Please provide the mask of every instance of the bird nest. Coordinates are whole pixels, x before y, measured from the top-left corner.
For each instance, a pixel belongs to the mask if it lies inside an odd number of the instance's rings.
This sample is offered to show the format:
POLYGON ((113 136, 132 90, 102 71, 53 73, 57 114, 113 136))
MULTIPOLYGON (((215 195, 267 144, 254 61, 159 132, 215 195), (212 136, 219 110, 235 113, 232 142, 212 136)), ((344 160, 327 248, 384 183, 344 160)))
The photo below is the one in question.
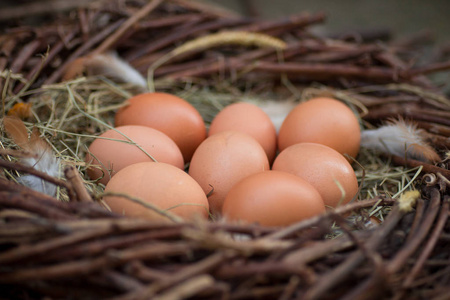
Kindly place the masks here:
POLYGON ((448 149, 450 145, 450 102, 435 73, 449 68, 445 50, 431 60, 414 63, 422 52, 424 35, 401 40, 391 40, 389 32, 377 31, 325 38, 313 34, 309 28, 325 20, 325 15, 304 13, 273 21, 264 21, 235 15, 217 8, 182 0, 122 1, 98 1, 42 17, 39 5, 24 6, 10 14, 3 12, 0 21, 6 25, 0 36, 0 81, 2 88, 2 114, 21 116, 28 128, 37 128, 62 162, 62 178, 53 177, 21 163, 20 158, 28 156, 4 134, 1 138, 0 219, 0 296, 5 299, 380 299, 448 299, 450 280, 450 242, 448 149), (221 108, 236 101, 298 100, 316 96, 331 96, 346 102, 358 113, 363 128, 373 128, 392 118, 400 117, 415 123, 442 159, 433 164, 362 148, 354 165, 360 186, 357 200, 319 216, 282 228, 208 221, 178 222, 154 222, 126 217, 110 212, 101 205, 103 187, 87 178, 84 157, 89 143, 100 133, 112 127, 115 112, 131 96, 143 89, 109 76, 88 74, 84 77, 66 78, 66 71, 76 60, 112 50, 148 78, 148 89, 168 92, 181 96, 195 106, 208 124, 221 108), (24 174, 32 174, 58 186, 55 197, 36 192, 18 183, 24 174), (22 22, 14 18, 21 14, 22 22))

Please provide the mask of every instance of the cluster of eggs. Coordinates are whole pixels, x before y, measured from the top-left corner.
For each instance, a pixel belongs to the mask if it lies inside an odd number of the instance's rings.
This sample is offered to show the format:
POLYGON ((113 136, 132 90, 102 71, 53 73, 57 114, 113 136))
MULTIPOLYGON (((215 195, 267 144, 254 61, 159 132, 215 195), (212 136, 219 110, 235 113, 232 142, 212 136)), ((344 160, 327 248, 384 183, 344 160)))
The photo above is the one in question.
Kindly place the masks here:
POLYGON ((129 200, 124 194, 151 204, 162 210, 167 210, 185 219, 214 216, 223 216, 226 220, 254 223, 269 226, 285 226, 324 212, 328 206, 332 208, 349 202, 357 193, 358 185, 356 176, 345 154, 355 158, 359 150, 360 135, 359 122, 351 109, 340 101, 330 98, 317 98, 298 104, 286 117, 278 133, 268 115, 258 106, 244 102, 234 103, 221 110, 212 121, 208 130, 200 114, 190 103, 176 96, 164 93, 144 93, 131 98, 116 114, 114 128, 100 135, 90 146, 86 157, 89 177, 106 185, 104 200, 111 210, 128 216, 148 218, 153 220, 166 219, 163 215, 129 200))

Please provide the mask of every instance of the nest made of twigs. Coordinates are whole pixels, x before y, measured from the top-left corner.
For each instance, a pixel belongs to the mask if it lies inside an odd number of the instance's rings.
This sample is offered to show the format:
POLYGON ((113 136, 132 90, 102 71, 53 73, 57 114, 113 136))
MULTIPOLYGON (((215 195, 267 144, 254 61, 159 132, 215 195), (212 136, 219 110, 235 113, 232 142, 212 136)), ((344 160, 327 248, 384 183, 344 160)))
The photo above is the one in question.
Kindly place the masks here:
MULTIPOLYGON (((374 42, 363 35, 354 40, 322 38, 311 33, 307 27, 324 20, 324 14, 303 14, 276 21, 253 20, 187 1, 98 1, 33 27, 10 23, 0 37, 0 61, 3 114, 10 112, 17 103, 30 104, 30 114, 26 120, 27 127, 37 127, 63 162, 63 178, 52 178, 20 164, 21 152, 4 134, 1 138, 3 176, 0 180, 0 297, 11 299, 185 299, 447 299, 450 285, 449 248, 450 234, 448 185, 450 177, 447 158, 450 133, 450 99, 425 74, 447 69, 449 64, 441 57, 420 66, 410 66, 409 61, 419 55, 421 49, 414 39, 402 44, 387 40, 374 42), (300 100, 319 95, 333 96, 345 102, 359 114, 363 128, 371 128, 392 117, 401 117, 414 121, 441 155, 442 162, 429 164, 398 157, 388 157, 363 148, 354 165, 360 186, 358 200, 312 219, 284 228, 270 228, 257 225, 228 224, 223 222, 157 223, 127 218, 110 212, 100 205, 103 187, 85 177, 84 157, 87 145, 100 133, 113 126, 114 112, 132 95, 141 90, 98 75, 60 82, 66 67, 78 57, 112 49, 149 78, 149 87, 178 95, 192 103, 208 123, 221 108, 235 101, 300 100), (60 186, 56 198, 37 193, 17 183, 17 178, 26 173, 35 174, 60 186), (235 31, 225 42, 216 33, 235 31)), ((384 32, 377 38, 386 39, 384 32)))

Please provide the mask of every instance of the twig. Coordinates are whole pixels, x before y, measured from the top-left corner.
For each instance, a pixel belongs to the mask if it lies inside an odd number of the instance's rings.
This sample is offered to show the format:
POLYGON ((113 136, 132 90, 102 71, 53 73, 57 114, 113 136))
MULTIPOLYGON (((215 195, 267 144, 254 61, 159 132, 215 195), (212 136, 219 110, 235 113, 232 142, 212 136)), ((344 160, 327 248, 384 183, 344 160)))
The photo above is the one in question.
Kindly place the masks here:
POLYGON ((36 39, 24 46, 23 47, 22 49, 17 55, 12 63, 10 69, 11 67, 12 72, 17 73, 21 73, 23 67, 29 58, 33 55, 34 55, 36 50, 40 47, 42 42, 40 39, 36 39))
POLYGON ((265 236, 265 238, 270 239, 281 239, 289 236, 297 232, 315 225, 327 218, 331 215, 338 214, 345 214, 351 211, 367 207, 371 207, 378 203, 382 203, 385 205, 394 203, 393 201, 388 199, 382 199, 376 196, 376 198, 364 200, 347 204, 336 208, 335 207, 334 211, 323 214, 306 220, 277 231, 271 234, 265 236))
POLYGON ((33 245, 33 247, 29 247, 28 245, 24 245, 21 247, 17 247, 11 250, 0 253, 0 263, 3 265, 15 264, 15 263, 24 261, 28 259, 32 259, 34 256, 45 255, 46 253, 62 247, 66 247, 89 239, 101 237, 105 234, 110 232, 110 230, 102 228, 87 231, 83 231, 67 235, 57 238, 50 239, 33 245))
POLYGON ((189 9, 201 12, 203 14, 218 18, 236 18, 240 17, 238 14, 232 11, 213 4, 202 2, 186 0, 171 0, 175 3, 176 3, 181 6, 189 9))
MULTIPOLYGON (((67 42, 71 41, 78 33, 79 32, 79 28, 78 27, 75 29, 66 36, 65 39, 60 41, 51 47, 45 60, 44 61, 43 59, 41 64, 36 64, 34 68, 29 72, 25 78, 28 80, 38 75, 42 69, 43 69, 54 60, 57 55, 62 51, 65 46, 67 42)), ((20 91, 25 85, 26 84, 22 83, 16 86, 15 91, 16 93, 20 91)))
POLYGON ((71 190, 71 189, 69 184, 63 180, 54 177, 49 175, 46 173, 35 169, 35 168, 28 166, 22 164, 17 162, 12 162, 1 159, 0 160, 0 167, 1 167, 22 172, 33 175, 42 179, 46 181, 65 188, 69 191, 70 194, 71 190))
POLYGON ((62 0, 53 0, 51 1, 45 1, 33 2, 22 5, 17 6, 8 8, 3 8, 0 11, 0 20, 7 21, 7 20, 23 18, 29 16, 35 16, 45 14, 49 14, 62 11, 68 10, 74 8, 79 7, 90 4, 93 1, 87 0, 78 0, 74 2, 70 1, 62 0))
POLYGON ((428 240, 425 246, 422 250, 414 266, 408 275, 403 283, 403 288, 409 288, 415 278, 418 274, 433 250, 435 245, 437 242, 443 230, 447 220, 449 216, 448 211, 449 213, 449 203, 448 201, 443 204, 438 217, 437 216, 437 221, 434 229, 431 233, 431 235, 428 240))
POLYGON ((207 23, 200 24, 196 26, 188 27, 184 24, 180 26, 175 28, 168 34, 156 41, 140 48, 136 49, 125 56, 126 59, 132 62, 142 56, 147 54, 152 53, 182 40, 190 36, 197 35, 202 33, 219 29, 225 27, 231 27, 236 26, 242 24, 248 24, 250 20, 242 19, 220 19, 218 20, 214 20, 207 23))
POLYGON ((398 251, 395 256, 387 265, 388 273, 393 274, 399 271, 404 265, 406 261, 416 250, 419 246, 422 241, 426 238, 429 231, 432 225, 439 210, 440 198, 439 192, 435 188, 431 192, 431 200, 428 209, 419 229, 417 233, 405 244, 403 248, 398 251))
MULTIPOLYGON (((26 192, 12 191, 14 192, 0 191, 0 205, 3 207, 8 207, 12 208, 21 209, 38 214, 43 217, 44 217, 56 220, 62 220, 75 219, 76 217, 58 208, 50 206, 45 206, 41 203, 51 201, 56 202, 58 201, 46 195, 31 191, 26 192)), ((21 190, 25 190, 24 186, 21 190)))
POLYGON ((120 289, 122 291, 126 292, 139 290, 144 288, 145 285, 131 277, 116 271, 106 271, 102 274, 105 278, 105 279, 110 285, 120 289))
MULTIPOLYGON (((44 257, 34 260, 39 263, 50 261, 61 261, 73 259, 84 256, 93 256, 100 255, 109 249, 114 249, 130 247, 139 243, 151 243, 159 239, 175 239, 181 237, 181 228, 172 228, 152 230, 151 229, 146 232, 140 232, 131 228, 127 230, 119 230, 111 227, 109 228, 103 228, 93 229, 100 231, 105 229, 105 233, 103 236, 82 244, 74 245, 69 248, 66 247, 55 252, 49 253, 44 257), (114 235, 119 233, 126 233, 126 236, 114 235)), ((92 231, 89 228, 88 231, 92 231)))
MULTIPOLYGON (((153 298, 155 300, 180 300, 184 299, 189 298, 197 294, 206 289, 214 284, 214 279, 210 275, 202 274, 189 279, 186 281, 172 288, 172 289, 153 298)), ((140 299, 148 299, 146 298, 137 298, 140 299)))
POLYGON ((91 53, 92 55, 103 53, 111 48, 122 35, 127 31, 136 23, 149 14, 163 2, 163 0, 152 0, 144 6, 128 19, 122 24, 120 26, 116 31, 105 40, 95 49, 91 53))
MULTIPOLYGON (((317 299, 341 282, 364 260, 364 255, 360 250, 351 255, 342 263, 329 272, 319 278, 316 284, 309 289, 304 296, 304 299, 317 299)), ((366 243, 366 247, 373 249, 377 249, 381 243, 391 232, 404 214, 396 205, 393 209, 383 223, 374 233, 371 239, 366 243)))
POLYGON ((423 199, 418 199, 416 203, 415 213, 413 222, 410 227, 409 233, 405 241, 405 243, 409 243, 416 235, 418 231, 421 227, 421 223, 423 215, 425 211, 425 203, 423 199))
POLYGON ((294 28, 297 29, 308 26, 314 24, 323 22, 325 19, 325 13, 319 13, 312 15, 305 13, 302 13, 288 17, 287 17, 274 21, 269 21, 255 22, 249 25, 243 26, 236 29, 241 31, 258 32, 263 32, 267 34, 276 35, 290 30, 294 28))
POLYGON ((416 167, 422 166, 422 172, 427 173, 440 173, 448 179, 450 180, 450 170, 444 169, 434 165, 419 161, 411 159, 406 159, 402 157, 398 156, 392 156, 392 161, 395 165, 406 166, 413 168, 416 167))
MULTIPOLYGON (((280 63, 260 62, 254 65, 254 71, 261 71, 273 73, 285 73, 288 75, 295 75, 300 76, 309 80, 318 79, 332 79, 338 76, 349 78, 357 78, 368 79, 378 81, 395 81, 396 74, 391 68, 373 66, 367 67, 362 67, 345 64, 327 64, 323 63, 319 64, 307 63, 297 63, 293 62, 285 63, 280 63)), ((402 79, 403 75, 398 78, 402 79)))
POLYGON ((64 63, 44 81, 44 84, 50 84, 54 83, 61 78, 62 74, 66 71, 67 66, 71 63, 77 58, 87 53, 91 47, 92 47, 96 44, 101 41, 107 36, 116 30, 116 29, 125 21, 121 19, 107 26, 101 31, 73 52, 66 58, 64 63))
MULTIPOLYGON (((284 262, 289 265, 294 265, 298 266, 307 264, 324 257, 330 254, 348 249, 354 246, 354 242, 347 236, 337 238, 323 241, 317 241, 307 247, 302 248, 297 250, 291 250, 283 259, 284 262)), ((367 232, 361 231, 354 234, 360 240, 366 240, 370 238, 373 232, 367 232)))
POLYGON ((143 289, 138 291, 134 291, 128 294, 118 298, 115 300, 148 299, 153 298, 158 293, 163 290, 167 290, 169 288, 173 288, 173 286, 188 279, 208 272, 215 267, 223 262, 225 259, 231 257, 225 253, 218 252, 208 257, 177 272, 171 276, 166 278, 162 278, 151 284, 143 289))
POLYGON ((146 202, 138 198, 124 193, 112 192, 107 192, 103 194, 104 197, 109 196, 117 197, 121 197, 138 204, 143 206, 144 208, 149 209, 157 213, 171 221, 177 223, 183 222, 182 218, 173 213, 168 210, 162 209, 155 205, 149 202, 146 202))
POLYGON ((32 267, 30 268, 6 271, 4 270, 0 271, 0 283, 8 283, 21 282, 25 280, 41 280, 73 277, 82 276, 107 268, 111 268, 122 265, 129 261, 137 259, 153 259, 162 256, 167 257, 181 255, 194 249, 189 244, 182 242, 180 243, 164 243, 152 244, 143 246, 141 245, 124 250, 118 251, 111 251, 105 255, 95 258, 86 258, 73 261, 56 264, 50 266, 32 267))
POLYGON ((76 199, 81 202, 91 202, 93 201, 86 188, 83 181, 80 176, 77 169, 73 166, 67 166, 64 171, 65 176, 67 180, 70 184, 76 195, 76 199))
POLYGON ((421 74, 426 74, 439 72, 446 71, 450 70, 450 61, 445 61, 447 62, 441 62, 421 67, 419 67, 409 70, 408 72, 410 76, 415 76, 421 74))

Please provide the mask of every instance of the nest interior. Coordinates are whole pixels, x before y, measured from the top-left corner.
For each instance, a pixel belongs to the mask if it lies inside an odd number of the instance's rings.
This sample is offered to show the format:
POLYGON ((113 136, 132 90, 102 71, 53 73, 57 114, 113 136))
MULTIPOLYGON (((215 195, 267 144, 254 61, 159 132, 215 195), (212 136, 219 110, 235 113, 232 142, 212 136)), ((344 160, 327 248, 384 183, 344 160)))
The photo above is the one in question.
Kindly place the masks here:
POLYGON ((450 245, 448 148, 450 144, 450 101, 438 74, 450 68, 447 51, 440 49, 427 61, 420 60, 425 37, 417 36, 392 41, 384 31, 330 38, 313 34, 308 28, 325 21, 324 13, 303 13, 272 21, 243 17, 218 8, 183 0, 122 1, 118 0, 74 4, 71 9, 51 13, 29 4, 0 15, 5 28, 0 35, 0 84, 2 92, 2 116, 22 105, 27 108, 24 117, 27 127, 37 127, 64 163, 63 178, 55 178, 20 163, 21 152, 4 133, 1 138, 0 219, 0 296, 9 299, 344 299, 447 299, 450 289, 450 245), (400 117, 414 122, 441 156, 441 162, 430 164, 362 149, 354 166, 360 185, 358 200, 320 216, 283 228, 213 222, 158 223, 128 218, 110 212, 99 205, 104 187, 88 180, 83 159, 89 144, 97 135, 113 126, 114 112, 132 95, 142 91, 135 86, 99 74, 63 81, 64 72, 76 59, 112 50, 148 78, 149 88, 178 95, 192 103, 208 124, 221 108, 236 101, 301 100, 316 96, 332 96, 345 102, 359 114, 362 128, 373 128, 392 118, 400 117), (17 179, 27 172, 59 186, 56 198, 33 191, 19 184, 17 179), (217 40, 216 33, 232 32, 230 41, 217 40), (411 190, 419 191, 418 195, 405 193, 411 190))

